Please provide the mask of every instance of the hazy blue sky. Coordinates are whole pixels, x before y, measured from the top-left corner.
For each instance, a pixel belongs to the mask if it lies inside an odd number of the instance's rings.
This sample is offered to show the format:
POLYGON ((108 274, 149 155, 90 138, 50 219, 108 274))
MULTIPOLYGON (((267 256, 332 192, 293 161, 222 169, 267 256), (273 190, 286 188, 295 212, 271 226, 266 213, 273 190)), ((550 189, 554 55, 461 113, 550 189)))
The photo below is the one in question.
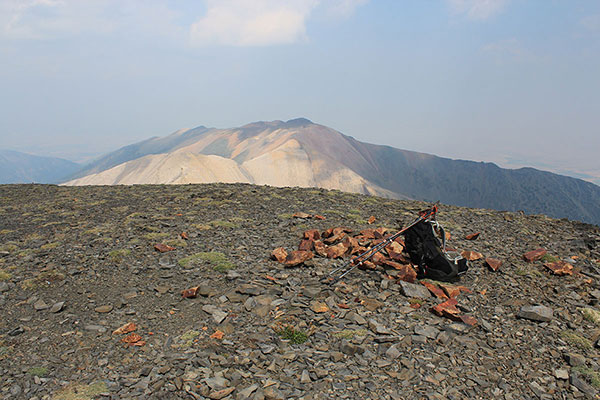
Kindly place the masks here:
POLYGON ((163 136, 185 126, 232 127, 259 120, 289 119, 302 116, 365 141, 457 158, 494 161, 506 166, 532 165, 563 172, 586 173, 600 178, 600 1, 556 0, 203 0, 0 0, 0 147, 63 156, 103 152, 153 136, 163 136))

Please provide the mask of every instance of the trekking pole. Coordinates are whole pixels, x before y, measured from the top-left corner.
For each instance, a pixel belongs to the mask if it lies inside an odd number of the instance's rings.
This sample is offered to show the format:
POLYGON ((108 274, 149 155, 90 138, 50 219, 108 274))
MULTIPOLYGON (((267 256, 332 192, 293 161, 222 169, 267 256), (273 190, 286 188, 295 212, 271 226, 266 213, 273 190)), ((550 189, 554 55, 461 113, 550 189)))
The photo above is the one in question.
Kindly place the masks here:
POLYGON ((341 266, 335 269, 328 274, 326 280, 329 280, 329 285, 332 285, 336 283, 357 267, 361 265, 366 261, 373 257, 376 253, 380 251, 393 241, 403 233, 421 221, 431 218, 434 218, 438 210, 436 203, 429 209, 419 212, 419 217, 409 225, 377 245, 353 258, 341 266), (340 271, 342 271, 336 278, 330 278, 340 271))

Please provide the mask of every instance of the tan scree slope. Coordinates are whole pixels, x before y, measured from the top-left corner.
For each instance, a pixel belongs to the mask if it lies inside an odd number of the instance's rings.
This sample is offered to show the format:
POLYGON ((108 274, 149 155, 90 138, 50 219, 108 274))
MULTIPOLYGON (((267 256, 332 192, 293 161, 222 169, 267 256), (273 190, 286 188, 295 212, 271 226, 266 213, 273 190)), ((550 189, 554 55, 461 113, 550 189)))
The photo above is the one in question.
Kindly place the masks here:
POLYGON ((73 186, 86 185, 151 184, 176 184, 221 182, 228 183, 251 183, 240 170, 236 162, 229 159, 213 155, 207 155, 188 153, 179 153, 175 154, 167 153, 168 154, 150 155, 124 163, 105 171, 80 178, 66 183, 73 186))

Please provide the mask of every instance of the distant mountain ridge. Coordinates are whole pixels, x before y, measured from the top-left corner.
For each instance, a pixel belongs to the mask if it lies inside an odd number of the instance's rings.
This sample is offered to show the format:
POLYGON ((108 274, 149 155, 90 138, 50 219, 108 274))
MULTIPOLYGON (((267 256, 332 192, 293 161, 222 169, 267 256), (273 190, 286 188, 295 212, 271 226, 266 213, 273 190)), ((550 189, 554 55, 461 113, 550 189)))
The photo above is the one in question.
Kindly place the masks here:
POLYGON ((327 127, 301 118, 288 121, 255 122, 238 128, 220 129, 201 127, 179 131, 162 138, 154 138, 124 147, 97 160, 80 171, 66 185, 156 183, 178 183, 243 182, 276 186, 320 187, 389 197, 436 201, 463 206, 545 214, 600 224, 600 187, 586 181, 528 168, 513 170, 501 168, 492 163, 453 160, 432 155, 361 142, 327 127))
POLYGON ((66 177, 71 175, 82 167, 80 165, 71 161, 59 158, 33 155, 10 150, 0 150, 0 184, 23 183, 57 183, 63 181, 66 177))

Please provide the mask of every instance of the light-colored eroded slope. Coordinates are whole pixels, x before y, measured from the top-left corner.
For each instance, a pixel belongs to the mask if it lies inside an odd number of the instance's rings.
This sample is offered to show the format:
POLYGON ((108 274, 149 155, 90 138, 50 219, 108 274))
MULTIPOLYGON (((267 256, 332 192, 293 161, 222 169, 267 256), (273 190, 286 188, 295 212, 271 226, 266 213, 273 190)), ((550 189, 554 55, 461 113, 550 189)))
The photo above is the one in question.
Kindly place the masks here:
POLYGON ((124 163, 105 171, 87 176, 65 183, 65 185, 104 185, 127 184, 174 184, 219 182, 232 183, 240 182, 249 183, 249 179, 242 173, 235 161, 218 156, 187 153, 151 155, 142 158, 124 163))

